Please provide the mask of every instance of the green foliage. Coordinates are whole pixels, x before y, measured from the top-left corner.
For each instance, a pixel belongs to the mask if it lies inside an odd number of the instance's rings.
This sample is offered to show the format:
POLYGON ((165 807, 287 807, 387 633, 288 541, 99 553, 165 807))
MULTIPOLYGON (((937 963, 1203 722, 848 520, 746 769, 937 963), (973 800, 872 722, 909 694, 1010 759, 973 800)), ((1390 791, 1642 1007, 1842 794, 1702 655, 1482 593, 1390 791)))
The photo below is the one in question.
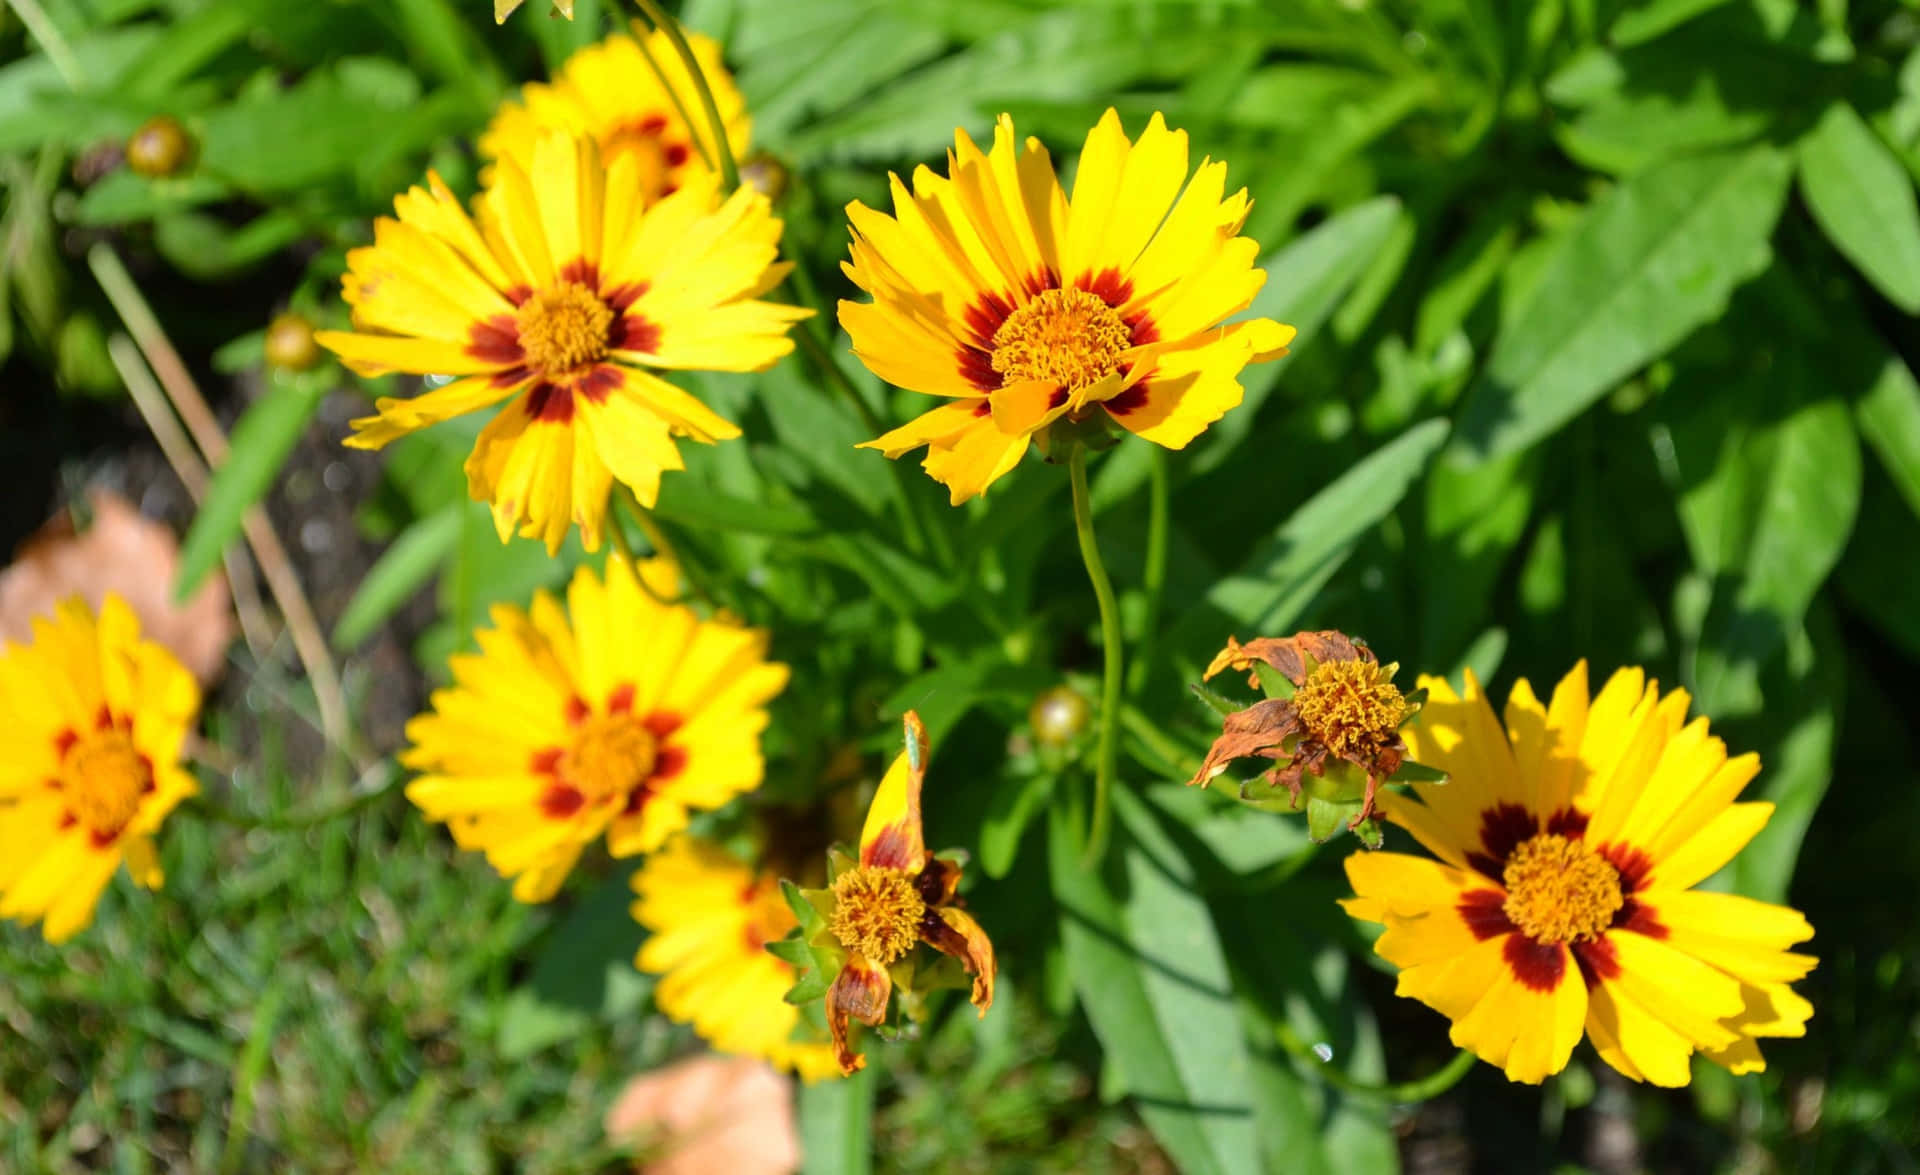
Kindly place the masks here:
MULTIPOLYGON (((795 682, 775 705, 765 799, 857 807, 913 707, 935 739, 926 803, 930 843, 971 849, 966 897, 1002 958, 1002 1000, 985 1022, 945 995, 857 1079, 801 1091, 808 1169, 1368 1171, 1393 1167, 1406 1112, 1340 1091, 1273 1043, 1288 1033, 1326 1047, 1356 1084, 1424 1074, 1447 1048, 1445 1021, 1395 997, 1339 908, 1351 800, 1182 788, 1237 693, 1191 684, 1224 640, 1337 626, 1415 674, 1548 686, 1582 657, 1598 679, 1627 664, 1687 689, 1733 751, 1758 750, 1774 821, 1713 885, 1806 908, 1819 930, 1813 1041, 1769 1044, 1770 1071, 1686 1102, 1561 1079, 1540 1105, 1481 1082, 1454 1096, 1516 1166, 1586 1161, 1580 1130, 1624 1111, 1640 1126, 1651 1168, 1770 1150, 1812 1170, 1914 1160, 1920 1134, 1894 1111, 1920 1094, 1920 1073, 1884 1030, 1920 1013, 1920 939, 1854 909, 1916 883, 1911 856, 1880 825, 1910 826, 1920 533, 1920 36, 1910 2, 1232 0, 688 0, 682 17, 723 41, 754 119, 754 143, 790 170, 783 251, 822 292, 810 330, 852 374, 851 396, 805 351, 763 375, 676 377, 746 431, 667 476, 654 517, 711 603, 768 629, 795 682), (858 371, 833 320, 848 201, 886 204, 885 172, 940 165, 956 125, 981 140, 1005 110, 1070 173, 1080 136, 1110 104, 1135 132, 1156 109, 1248 188, 1267 281, 1251 309, 1300 328, 1288 358, 1246 371, 1244 402, 1177 454, 1129 441, 1091 462, 1096 528, 1116 585, 1130 662, 1114 840, 1103 864, 1082 863, 1095 738, 1038 748, 1025 715, 1041 691, 1098 675, 1097 612, 1076 553, 1064 472, 1033 459, 960 510, 915 466, 852 447, 927 405, 858 371)), ((156 898, 116 888, 90 937, 65 954, 6 930, 0 1016, 17 1030, 0 1072, 0 1167, 587 1169, 606 1157, 598 1118, 624 1078, 693 1046, 652 1010, 624 868, 594 861, 553 910, 515 906, 497 878, 396 801, 307 833, 224 830, 182 813, 165 831, 169 886, 156 898)), ((534 0, 499 28, 483 0, 42 0, 47 30, 0 24, 0 357, 17 386, 112 397, 126 324, 75 254, 98 239, 125 255, 191 363, 252 380, 275 304, 341 327, 344 256, 429 168, 470 192, 475 138, 498 101, 631 15, 621 4, 580 0, 571 25, 534 0), (150 181, 116 164, 126 135, 155 113, 178 118, 197 146, 186 172, 150 181)), ((469 418, 342 461, 380 483, 358 516, 385 554, 321 613, 355 683, 395 671, 372 650, 397 631, 431 684, 496 605, 561 585, 585 553, 498 540, 462 469, 481 421, 469 418)), ((325 368, 254 387, 208 495, 189 529, 177 590, 188 591, 297 472, 326 398, 412 393, 325 368)), ((280 756, 249 731, 290 711, 271 669, 215 698, 211 741, 242 765, 234 804, 260 816, 305 809, 332 752, 280 756)), ((838 965, 801 900, 802 931, 774 950, 802 971, 795 1002, 819 998, 838 965)))

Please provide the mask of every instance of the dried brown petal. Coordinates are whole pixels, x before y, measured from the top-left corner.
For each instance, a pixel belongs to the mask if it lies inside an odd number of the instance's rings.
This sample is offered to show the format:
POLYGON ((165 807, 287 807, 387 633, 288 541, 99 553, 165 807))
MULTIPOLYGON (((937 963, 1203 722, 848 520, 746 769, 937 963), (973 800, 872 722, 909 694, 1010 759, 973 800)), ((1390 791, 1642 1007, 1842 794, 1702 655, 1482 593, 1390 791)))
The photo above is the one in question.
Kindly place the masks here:
POLYGON ((1268 698, 1244 710, 1224 716, 1222 733, 1213 743, 1202 766, 1188 785, 1203 785, 1226 771, 1233 759, 1252 757, 1280 758, 1282 741, 1301 732, 1298 717, 1289 700, 1268 698))

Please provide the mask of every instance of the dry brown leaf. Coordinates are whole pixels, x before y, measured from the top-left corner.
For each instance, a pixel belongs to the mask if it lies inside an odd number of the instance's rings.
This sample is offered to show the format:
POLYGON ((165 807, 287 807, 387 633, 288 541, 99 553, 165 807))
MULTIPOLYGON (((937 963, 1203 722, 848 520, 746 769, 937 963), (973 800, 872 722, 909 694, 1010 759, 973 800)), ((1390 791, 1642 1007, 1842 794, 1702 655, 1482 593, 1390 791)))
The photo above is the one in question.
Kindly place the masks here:
POLYGON ((792 1081, 755 1058, 701 1055, 632 1079, 606 1115, 605 1128, 611 1139, 640 1143, 660 1156, 644 1165, 646 1175, 789 1175, 799 1169, 800 1151, 794 1120, 792 1081))
POLYGON ((235 633, 226 583, 218 574, 210 577, 186 604, 175 604, 172 595, 179 545, 168 527, 145 518, 131 502, 109 491, 95 491, 88 496, 94 522, 84 533, 75 534, 69 514, 58 515, 22 545, 13 563, 0 572, 0 640, 31 641, 33 618, 52 614, 60 600, 79 594, 97 609, 110 591, 125 598, 139 617, 144 634, 168 647, 204 686, 215 681, 224 669, 226 649, 235 633))

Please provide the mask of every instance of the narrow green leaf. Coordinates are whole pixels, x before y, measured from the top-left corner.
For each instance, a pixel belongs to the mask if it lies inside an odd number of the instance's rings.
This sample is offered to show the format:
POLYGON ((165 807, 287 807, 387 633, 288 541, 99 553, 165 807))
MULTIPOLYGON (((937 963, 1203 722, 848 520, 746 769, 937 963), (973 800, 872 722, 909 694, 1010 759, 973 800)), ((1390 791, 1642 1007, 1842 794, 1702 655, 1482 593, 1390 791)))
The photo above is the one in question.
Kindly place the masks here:
POLYGON ((1026 776, 1003 774, 996 784, 981 826, 979 849, 981 865, 988 877, 998 880, 1005 877, 1012 869, 1021 842, 1032 819, 1052 791, 1055 781, 1053 776, 1037 772, 1026 776))
POLYGON ((1292 697, 1295 692, 1295 685, 1276 668, 1265 661, 1256 658, 1252 665, 1253 672, 1259 678, 1261 689, 1268 699, 1284 699, 1292 697))
POLYGON ((1236 713, 1247 708, 1249 703, 1239 702, 1225 696, 1200 683, 1189 683, 1189 689, 1204 703, 1217 714, 1224 716, 1236 713))
POLYGON ((697 484, 688 484, 685 477, 665 478, 654 512, 663 519, 685 526, 722 531, 769 535, 795 535, 815 533, 820 529, 817 520, 800 507, 745 500, 697 484))
POLYGON ((1437 783, 1445 783, 1450 777, 1447 772, 1410 760, 1405 760, 1395 772, 1389 777, 1391 782, 1402 783, 1414 782, 1437 783))
POLYGON ((212 482, 182 545, 181 560, 174 588, 176 600, 187 600, 220 559, 227 546, 239 535, 245 515, 267 492, 329 388, 325 380, 284 380, 248 408, 233 430, 227 461, 214 473, 212 482))
POLYGON ((1914 184, 1903 167, 1867 123, 1845 101, 1835 101, 1798 145, 1798 181, 1809 210, 1830 241, 1891 301, 1909 313, 1920 312, 1920 204, 1916 203, 1914 184))
POLYGON ((1433 419, 1413 427, 1362 460, 1292 513, 1274 534, 1258 545, 1234 574, 1219 581, 1204 597, 1211 608, 1196 609, 1167 644, 1169 648, 1213 647, 1222 634, 1212 631, 1223 614, 1231 623, 1258 634, 1281 634, 1301 613, 1318 590, 1344 562, 1358 538, 1393 510, 1448 435, 1447 422, 1433 419))
POLYGON ((1909 507, 1920 517, 1920 384, 1900 356, 1887 353, 1881 372, 1865 396, 1854 404, 1855 420, 1861 436, 1874 451, 1909 507))
POLYGON ((1624 378, 1724 311, 1732 290, 1765 267, 1771 255, 1767 242, 1783 205, 1790 169, 1786 155, 1758 146, 1738 152, 1701 155, 1661 165, 1625 181, 1592 206, 1553 255, 1529 298, 1501 332, 1483 377, 1470 392, 1455 445, 1479 458, 1498 457, 1525 448, 1553 432, 1624 378))
POLYGON ((1806 627, 1791 638, 1779 679, 1768 677, 1768 696, 1792 696, 1794 718, 1765 745, 1758 747, 1765 770, 1744 798, 1769 800, 1777 806, 1766 827, 1744 848, 1727 869, 1733 889, 1744 896, 1772 902, 1785 902, 1800 847, 1814 814, 1832 781, 1835 749, 1846 686, 1846 670, 1833 652, 1845 648, 1845 642, 1828 613, 1816 608, 1806 627))
POLYGON ((802 1147, 802 1175, 869 1175, 872 1169, 872 1110, 877 1079, 875 1065, 870 1056, 868 1066, 849 1078, 801 1084, 798 1089, 798 1121, 802 1147))
POLYGON ((644 936, 629 912, 633 896, 627 872, 608 877, 586 894, 542 944, 528 980, 508 996, 497 1024, 497 1044, 503 1056, 514 1061, 592 1030, 595 1022, 636 1012, 653 981, 636 970, 633 961, 644 936))
POLYGON ((1247 1095, 1252 1071, 1229 968, 1207 903, 1196 890, 1191 866, 1139 801, 1123 788, 1114 796, 1122 827, 1109 856, 1125 879, 1116 889, 1101 871, 1082 867, 1081 814, 1074 803, 1051 806, 1049 855, 1067 962, 1078 996, 1120 1082, 1175 1165, 1190 1175, 1254 1175, 1260 1168, 1253 1110, 1247 1095))
POLYGON ((332 635, 334 647, 344 650, 358 646, 415 594, 420 591, 456 550, 461 535, 463 510, 458 502, 412 523, 396 537, 367 573, 339 618, 332 635))

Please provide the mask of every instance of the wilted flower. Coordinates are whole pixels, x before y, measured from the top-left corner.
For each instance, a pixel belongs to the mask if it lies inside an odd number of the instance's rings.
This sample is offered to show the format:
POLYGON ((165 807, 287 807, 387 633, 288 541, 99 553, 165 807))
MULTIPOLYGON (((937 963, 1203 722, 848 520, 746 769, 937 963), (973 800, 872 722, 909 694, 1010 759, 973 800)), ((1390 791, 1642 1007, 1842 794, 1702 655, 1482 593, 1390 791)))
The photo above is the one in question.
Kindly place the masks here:
POLYGON ((892 217, 854 201, 848 208, 853 237, 847 273, 874 301, 839 303, 840 320, 865 366, 891 384, 945 399, 945 404, 861 447, 880 448, 890 459, 927 445, 926 469, 960 504, 1009 471, 1056 420, 1115 424, 1158 445, 1180 450, 1241 400, 1240 370, 1284 354, 1295 329, 1267 318, 1225 322, 1248 307, 1265 280, 1255 241, 1237 235, 1251 204, 1244 189, 1224 198, 1226 164, 1203 160, 1189 182, 1187 136, 1154 115, 1138 142, 1129 141, 1111 108, 1085 138, 1071 200, 1062 191, 1046 149, 1033 137, 1017 152, 1012 120, 1001 115, 989 154, 959 130, 945 177, 920 167, 912 192, 892 177, 892 217))
POLYGON ((6 644, 0 655, 0 711, 8 718, 0 731, 0 916, 30 924, 38 920, 48 941, 62 942, 89 925, 101 893, 123 861, 136 883, 151 890, 164 880, 152 837, 170 811, 198 789, 180 762, 183 744, 198 711, 200 694, 193 677, 162 645, 142 638, 133 609, 117 595, 108 595, 98 615, 79 598, 61 603, 52 619, 35 619, 31 644, 6 644))
POLYGON ((477 203, 477 224, 436 176, 395 200, 397 219, 378 219, 374 245, 351 251, 343 286, 358 332, 321 332, 315 337, 359 374, 414 373, 464 377, 411 398, 380 398, 376 415, 356 420, 349 446, 376 449, 420 428, 512 399, 482 430, 466 468, 471 496, 489 501, 502 540, 517 531, 557 551, 574 522, 588 550, 597 549, 612 481, 624 482, 648 507, 655 503, 662 472, 684 468, 675 437, 710 443, 739 436, 739 429, 654 370, 764 371, 793 348, 786 330, 808 311, 756 300, 789 270, 776 260, 782 226, 761 194, 743 189, 721 202, 711 178, 699 178, 650 206, 641 199, 639 164, 630 152, 604 166, 593 142, 549 131, 536 142, 530 170, 504 158, 477 203))
MULTIPOLYGON (((649 203, 697 178, 710 183, 719 172, 711 129, 704 118, 697 85, 665 30, 617 34, 571 55, 552 83, 529 83, 516 100, 504 101, 478 143, 479 152, 488 159, 510 159, 524 171, 532 171, 534 148, 542 132, 557 131, 593 139, 609 168, 619 158, 630 157, 643 200, 649 203)), ((718 42, 690 31, 685 35, 725 125, 729 151, 738 159, 749 149, 751 126, 744 101, 724 65, 718 42)))
POLYGON ((713 809, 760 784, 764 766, 758 738, 768 721, 765 706, 788 681, 786 666, 766 661, 767 633, 718 620, 703 621, 688 608, 660 602, 678 590, 672 566, 656 559, 638 569, 618 557, 608 559, 604 582, 587 566, 576 571, 564 611, 549 593, 538 593, 529 612, 499 604, 492 611, 493 627, 476 633, 481 652, 451 658, 454 686, 434 693, 431 711, 411 720, 403 763, 422 772, 406 793, 430 820, 446 822, 460 847, 482 851, 501 874, 515 878, 514 896, 525 902, 545 901, 556 892, 584 848, 603 835, 616 858, 652 851, 686 826, 690 811, 713 809))
POLYGON ((1391 682, 1397 665, 1381 666, 1372 651, 1364 644, 1332 630, 1300 633, 1288 638, 1258 638, 1242 646, 1233 637, 1205 671, 1207 680, 1228 668, 1249 670, 1252 685, 1262 684, 1256 662, 1274 669, 1292 689, 1288 696, 1273 696, 1224 717, 1222 734, 1211 746, 1202 767, 1188 783, 1203 785, 1223 773, 1234 759, 1256 757, 1277 761, 1264 777, 1271 786, 1286 787, 1295 808, 1308 776, 1318 779, 1357 775, 1359 806, 1348 827, 1357 828, 1371 817, 1380 785, 1400 772, 1408 752, 1398 730, 1420 707, 1422 695, 1406 696, 1391 682))
POLYGON ((972 977, 971 999, 983 1017, 993 1001, 996 963, 991 941, 957 896, 961 866, 926 853, 920 803, 928 752, 927 738, 916 712, 905 714, 906 750, 892 763, 873 800, 863 828, 857 861, 831 860, 829 889, 805 891, 789 888, 789 900, 802 919, 797 935, 772 948, 789 961, 818 968, 808 981, 787 997, 796 1001, 825 995, 827 1021, 842 1072, 850 1075, 864 1066, 865 1058, 850 1046, 850 1019, 876 1028, 885 1020, 895 987, 907 992, 935 985, 916 973, 914 948, 923 943, 958 960, 972 977))
POLYGON ((1440 860, 1393 853, 1356 853, 1345 864, 1357 896, 1343 904, 1354 917, 1387 925, 1374 949, 1401 969, 1397 990, 1452 1019, 1451 1039, 1519 1081, 1536 1083, 1564 1068, 1583 1031, 1607 1063, 1631 1078, 1668 1086, 1686 1085, 1694 1051, 1738 1074, 1763 1069, 1759 1037, 1800 1037, 1813 1008, 1787 986, 1813 969, 1815 959, 1786 950, 1813 933, 1798 911, 1729 894, 1692 889, 1726 865, 1768 821, 1773 804, 1732 802, 1760 769, 1753 753, 1730 758, 1704 717, 1686 723, 1689 696, 1682 689, 1665 694, 1637 668, 1618 670, 1591 704, 1584 661, 1561 681, 1544 707, 1523 678, 1512 688, 1502 725, 1470 672, 1460 697, 1442 679, 1421 679, 1432 700, 1407 734, 1413 753, 1451 773, 1445 789, 1414 782, 1413 796, 1387 795, 1383 810, 1440 860))
POLYGON ((651 932, 635 960, 640 970, 662 976, 653 996, 659 1009, 675 1022, 690 1023, 717 1051, 760 1058, 811 1081, 839 1072, 834 1051, 824 1040, 796 1039, 801 1011, 783 998, 799 977, 795 967, 764 950, 766 944, 784 937, 799 924, 782 895, 778 877, 763 869, 755 869, 716 842, 681 834, 649 856, 631 881, 639 899, 630 908, 635 919, 651 932))

